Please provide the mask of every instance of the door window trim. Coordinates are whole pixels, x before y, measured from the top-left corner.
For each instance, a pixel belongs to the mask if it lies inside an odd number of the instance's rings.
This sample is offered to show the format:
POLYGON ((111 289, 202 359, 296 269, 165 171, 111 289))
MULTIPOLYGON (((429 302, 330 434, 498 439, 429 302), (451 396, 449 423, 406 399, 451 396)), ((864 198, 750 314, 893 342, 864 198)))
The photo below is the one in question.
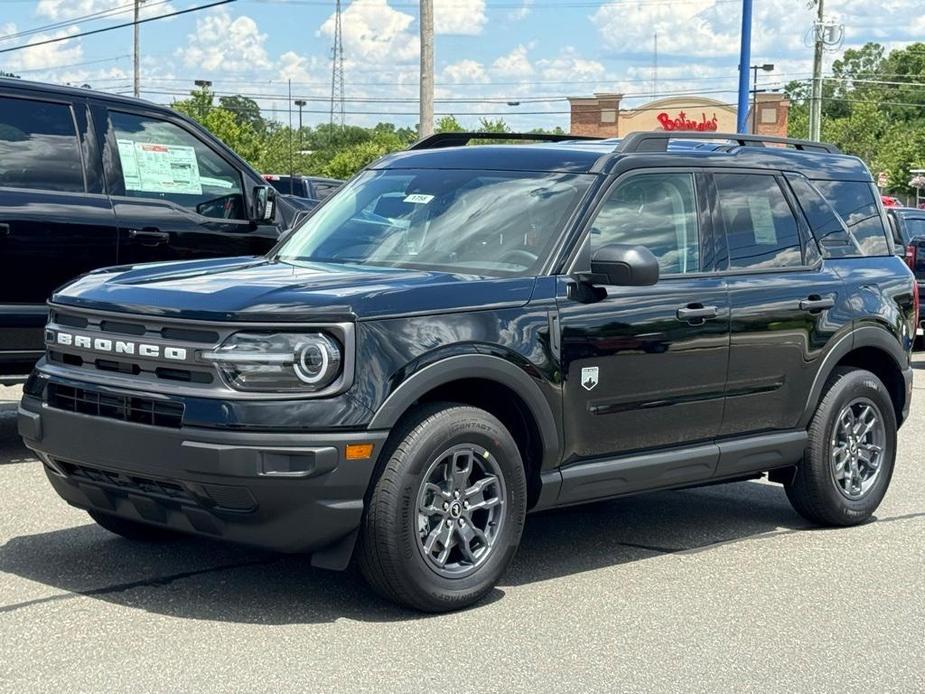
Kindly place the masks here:
MULTIPOLYGON (((562 275, 571 276, 580 271, 576 266, 581 260, 583 245, 588 242, 593 223, 615 189, 629 179, 638 175, 653 174, 690 174, 693 180, 694 194, 700 237, 700 257, 706 260, 705 248, 710 250, 710 259, 706 264, 711 268, 694 273, 678 273, 660 274, 657 282, 712 277, 717 276, 715 254, 717 243, 715 236, 715 223, 710 208, 711 201, 705 187, 704 174, 708 170, 704 167, 670 166, 668 167, 648 167, 631 169, 616 176, 610 175, 606 177, 588 211, 580 223, 580 230, 567 254, 562 275)), ((613 286, 601 284, 602 287, 613 286)))

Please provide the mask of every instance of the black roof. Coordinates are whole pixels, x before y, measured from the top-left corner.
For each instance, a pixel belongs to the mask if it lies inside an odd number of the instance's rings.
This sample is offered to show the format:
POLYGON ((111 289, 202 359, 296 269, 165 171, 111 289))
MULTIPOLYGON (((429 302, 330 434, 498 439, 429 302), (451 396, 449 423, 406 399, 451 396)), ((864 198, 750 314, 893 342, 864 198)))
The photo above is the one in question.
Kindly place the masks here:
MULTIPOLYGON (((485 144, 462 146, 446 146, 442 144, 434 149, 416 148, 388 155, 374 164, 372 168, 417 169, 458 169, 585 173, 606 173, 613 170, 619 161, 632 156, 641 166, 738 167, 791 171, 802 174, 811 179, 869 181, 871 176, 865 164, 856 157, 835 152, 815 151, 808 149, 794 149, 756 144, 734 144, 700 139, 684 139, 667 141, 665 151, 641 151, 621 152, 621 139, 573 140, 562 138, 558 141, 527 144, 485 144)), ((528 135, 517 135, 518 139, 527 139, 528 135)), ((780 140, 767 138, 773 143, 780 140)))
POLYGON ((55 95, 85 98, 89 97, 127 104, 142 105, 146 107, 161 110, 165 107, 146 100, 129 96, 119 95, 86 88, 40 82, 11 78, 0 78, 0 88, 6 89, 8 88, 39 91, 49 95, 55 95))

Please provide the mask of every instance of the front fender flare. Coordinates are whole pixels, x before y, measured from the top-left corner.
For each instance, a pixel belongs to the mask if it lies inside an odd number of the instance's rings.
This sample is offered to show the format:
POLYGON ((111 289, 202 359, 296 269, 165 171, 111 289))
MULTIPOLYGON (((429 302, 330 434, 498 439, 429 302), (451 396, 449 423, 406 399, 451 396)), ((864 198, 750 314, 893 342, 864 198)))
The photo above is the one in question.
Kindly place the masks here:
POLYGON ((407 378, 390 394, 376 412, 367 428, 375 430, 392 428, 409 408, 418 400, 436 387, 458 380, 477 378, 495 382, 508 388, 518 395, 526 405, 534 419, 540 436, 543 453, 542 469, 546 469, 559 462, 561 448, 559 427, 548 403, 539 387, 529 375, 512 363, 496 356, 480 354, 450 356, 427 366, 407 378))

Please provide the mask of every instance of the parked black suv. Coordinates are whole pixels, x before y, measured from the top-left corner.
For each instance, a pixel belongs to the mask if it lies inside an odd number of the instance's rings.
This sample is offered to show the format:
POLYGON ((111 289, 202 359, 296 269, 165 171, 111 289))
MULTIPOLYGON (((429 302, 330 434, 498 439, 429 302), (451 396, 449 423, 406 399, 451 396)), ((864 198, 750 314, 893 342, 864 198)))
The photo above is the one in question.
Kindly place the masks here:
POLYGON ((289 228, 305 205, 296 199, 280 198, 250 166, 201 127, 168 108, 135 99, 86 90, 0 78, 0 384, 29 373, 43 350, 42 330, 47 318, 46 301, 55 288, 83 273, 102 266, 158 261, 264 254, 278 241, 281 231, 289 228))
POLYGON ((579 141, 513 145, 456 146, 487 134, 437 135, 366 168, 266 257, 114 268, 93 272, 53 294, 46 355, 24 387, 18 430, 43 462, 54 490, 115 534, 157 539, 178 531, 313 555, 315 566, 344 569, 353 556, 374 588, 398 602, 433 612, 466 606, 486 594, 509 567, 528 512, 647 491, 761 477, 782 483, 796 510, 817 524, 852 525, 867 520, 882 500, 893 472, 897 428, 907 416, 911 390, 910 350, 919 304, 911 272, 893 251, 870 174, 860 161, 819 144, 735 135, 673 142, 669 133, 641 133, 619 141, 579 141))

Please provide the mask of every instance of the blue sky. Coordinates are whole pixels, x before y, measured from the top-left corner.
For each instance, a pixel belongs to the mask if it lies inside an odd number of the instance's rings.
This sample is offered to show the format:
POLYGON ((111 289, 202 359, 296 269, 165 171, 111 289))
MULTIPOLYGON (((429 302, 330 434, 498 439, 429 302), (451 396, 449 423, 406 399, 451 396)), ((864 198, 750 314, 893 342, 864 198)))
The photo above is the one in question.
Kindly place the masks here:
MULTIPOLYGON (((566 96, 581 96, 604 90, 624 93, 629 106, 659 95, 695 93, 730 102, 735 100, 741 0, 638 0, 631 2, 605 2, 601 0, 434 0, 436 21, 437 113, 453 113, 466 125, 474 126, 480 114, 503 118, 517 128, 568 126, 566 96), (653 34, 658 33, 658 82, 653 81, 653 34)), ((242 93, 256 97, 268 116, 287 120, 287 83, 291 79, 294 98, 306 98, 305 123, 328 120, 333 0, 239 0, 224 6, 142 25, 142 88, 144 97, 163 104, 182 97, 196 79, 212 79, 217 94, 242 93)), ((416 0, 344 0, 343 26, 348 123, 368 125, 384 120, 412 126, 416 121, 418 37, 416 0)), ((131 88, 131 28, 0 54, 0 68, 33 79, 91 85, 98 89, 127 93, 131 88)), ((131 0, 0 0, 0 49, 123 23, 131 19, 131 0)), ((763 86, 776 87, 810 75, 811 51, 805 40, 814 15, 806 0, 755 0, 753 62, 774 62, 775 72, 762 76, 763 86)), ((874 39, 894 48, 925 36, 922 0, 827 0, 827 15, 845 26, 846 47, 874 39)), ((212 0, 145 0, 145 17, 205 4, 212 0)))

